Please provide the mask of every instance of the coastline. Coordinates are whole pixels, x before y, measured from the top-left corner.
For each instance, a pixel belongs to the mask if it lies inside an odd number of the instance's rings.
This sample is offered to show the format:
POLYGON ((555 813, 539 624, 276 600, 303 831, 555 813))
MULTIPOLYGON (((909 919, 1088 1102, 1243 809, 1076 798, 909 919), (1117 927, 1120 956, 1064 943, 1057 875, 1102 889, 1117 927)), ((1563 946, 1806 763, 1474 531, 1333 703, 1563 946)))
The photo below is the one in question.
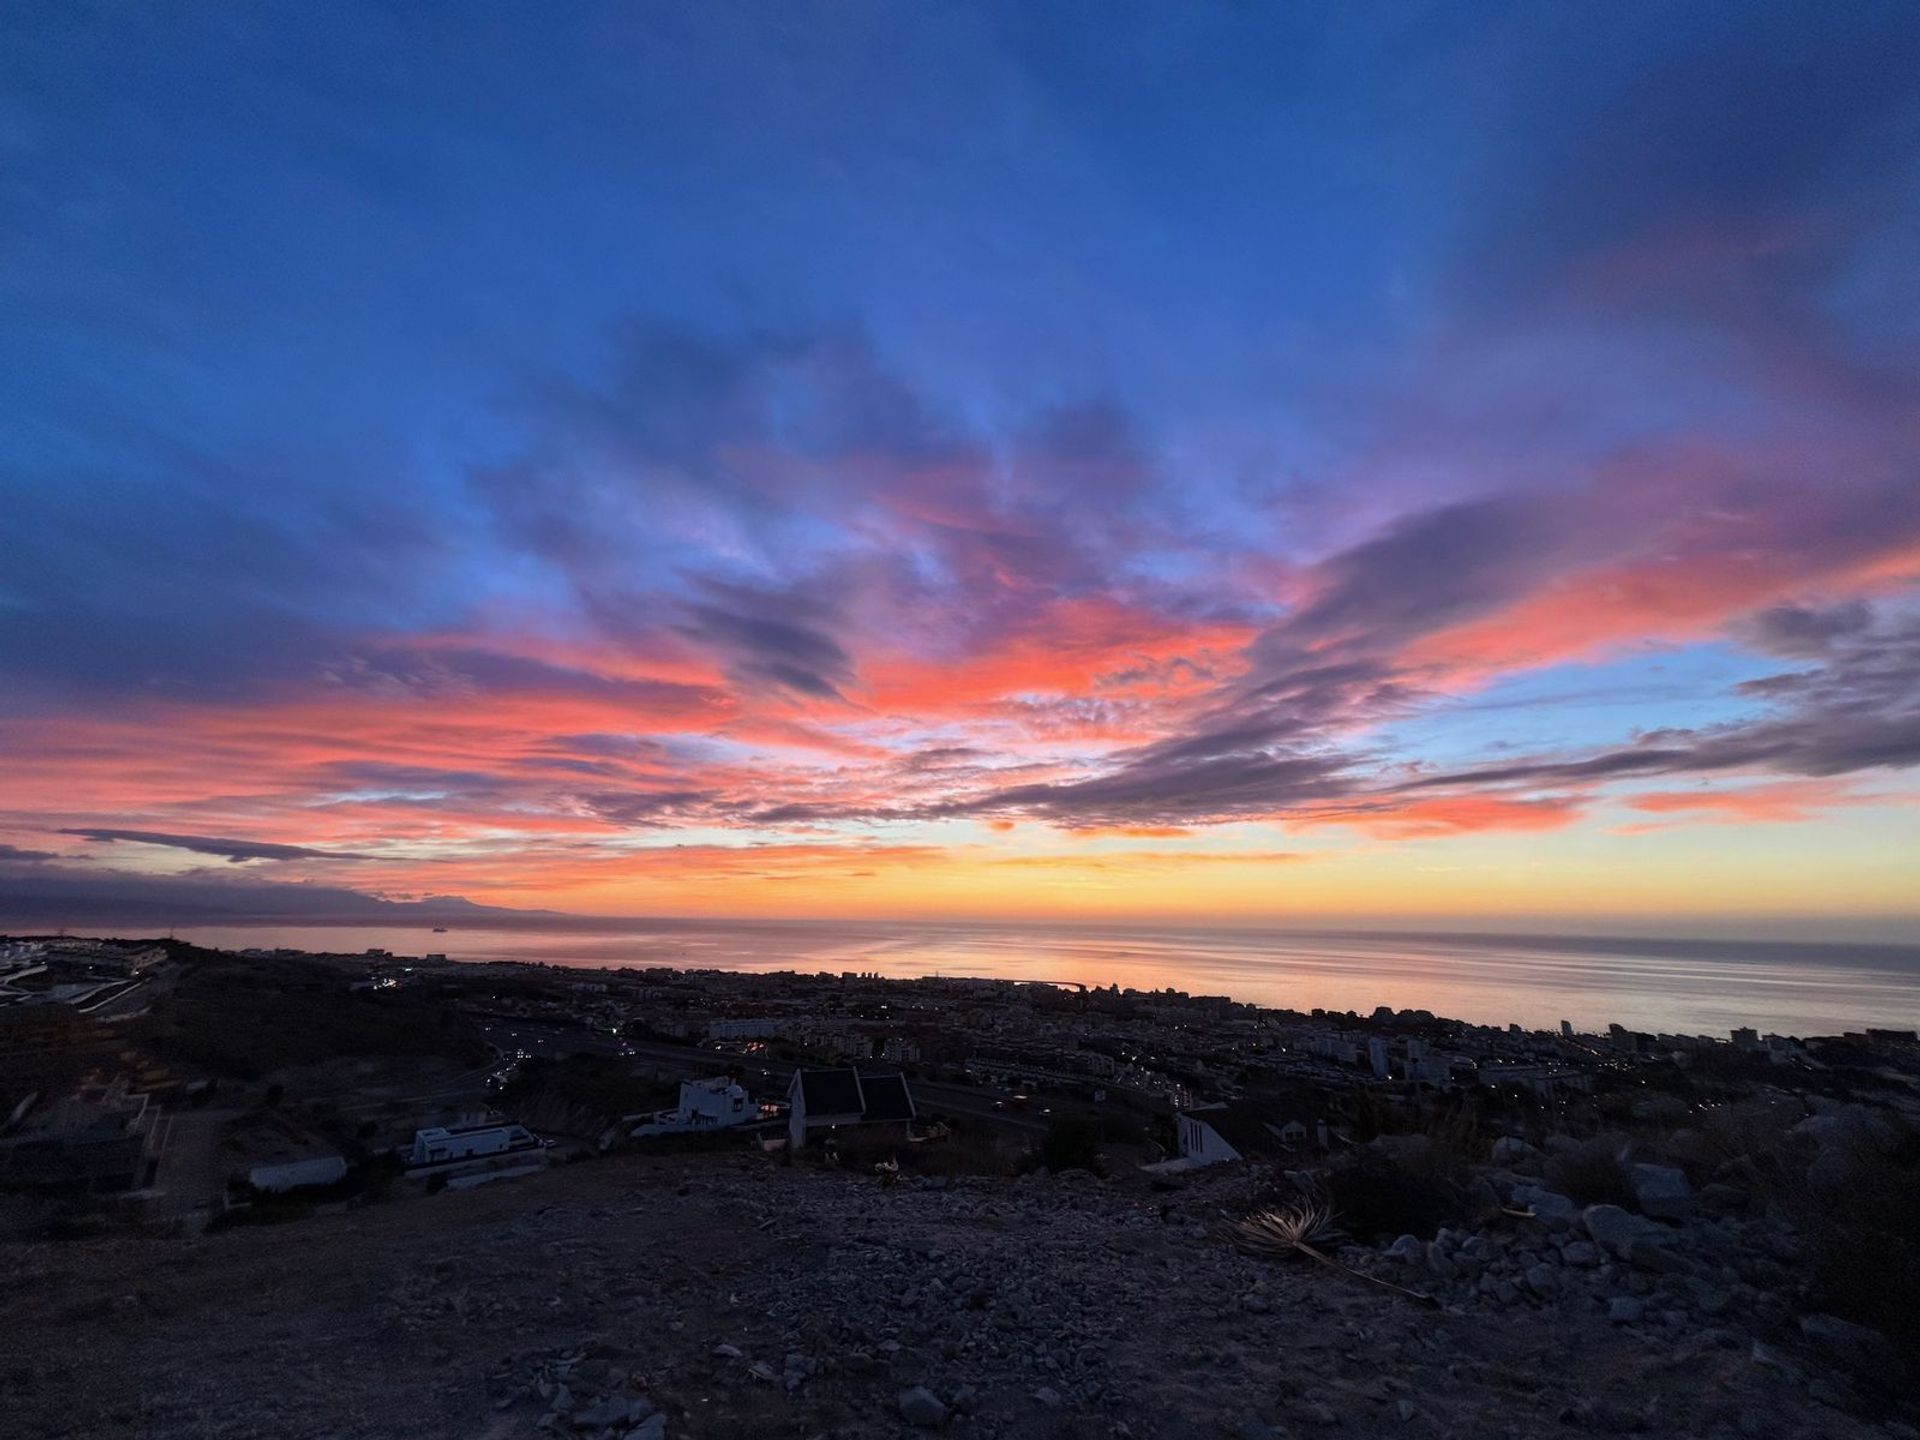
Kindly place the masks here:
POLYGON ((1618 1022, 1640 1030, 1722 1034, 1744 1024, 1794 1034, 1835 1034, 1865 1025, 1920 1024, 1920 947, 1670 940, 1575 936, 1424 935, 1382 932, 1230 931, 1167 927, 1060 927, 781 922, 674 922, 602 933, 560 929, 317 926, 182 926, 180 938, 222 949, 283 948, 354 953, 377 947, 406 956, 442 952, 454 963, 523 962, 582 969, 661 966, 683 969, 871 971, 895 978, 941 975, 1180 989, 1291 1009, 1418 1008, 1476 1023, 1552 1029, 1564 1018, 1587 1030, 1618 1022))

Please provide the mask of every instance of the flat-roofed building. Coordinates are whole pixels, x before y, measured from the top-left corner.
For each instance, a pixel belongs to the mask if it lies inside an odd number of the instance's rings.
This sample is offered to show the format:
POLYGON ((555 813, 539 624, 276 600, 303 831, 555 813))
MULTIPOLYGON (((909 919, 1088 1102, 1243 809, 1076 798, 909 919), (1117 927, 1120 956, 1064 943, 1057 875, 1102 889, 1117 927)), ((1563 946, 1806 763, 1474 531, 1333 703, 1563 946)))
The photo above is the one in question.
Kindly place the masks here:
POLYGON ((417 1131, 405 1161, 410 1167, 421 1167, 505 1155, 518 1151, 540 1149, 541 1141, 524 1126, 514 1122, 459 1127, 431 1127, 417 1131))

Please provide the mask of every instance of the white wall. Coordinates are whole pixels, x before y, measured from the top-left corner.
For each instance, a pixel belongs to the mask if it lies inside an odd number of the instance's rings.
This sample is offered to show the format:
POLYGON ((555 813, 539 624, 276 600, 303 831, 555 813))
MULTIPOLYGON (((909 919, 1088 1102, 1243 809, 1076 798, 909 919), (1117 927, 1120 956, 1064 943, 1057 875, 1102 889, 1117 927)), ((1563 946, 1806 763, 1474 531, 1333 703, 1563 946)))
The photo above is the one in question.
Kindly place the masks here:
POLYGON ((1220 1163, 1240 1158, 1240 1153, 1208 1125, 1201 1116, 1181 1115, 1177 1120, 1181 1156, 1203 1164, 1220 1163))

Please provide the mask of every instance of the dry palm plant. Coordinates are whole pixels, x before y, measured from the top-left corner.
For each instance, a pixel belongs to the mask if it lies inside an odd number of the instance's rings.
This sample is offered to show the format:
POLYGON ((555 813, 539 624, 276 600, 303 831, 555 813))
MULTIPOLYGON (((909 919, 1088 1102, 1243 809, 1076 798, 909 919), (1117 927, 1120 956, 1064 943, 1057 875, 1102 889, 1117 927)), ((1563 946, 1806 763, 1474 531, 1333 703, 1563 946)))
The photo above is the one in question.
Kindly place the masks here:
POLYGON ((1328 1268, 1435 1309, 1441 1308, 1438 1298, 1356 1270, 1335 1259, 1322 1248, 1338 1237, 1333 1210, 1318 1204, 1298 1203, 1261 1211, 1227 1225, 1228 1238, 1242 1251, 1265 1258, 1284 1259, 1304 1256, 1328 1268))

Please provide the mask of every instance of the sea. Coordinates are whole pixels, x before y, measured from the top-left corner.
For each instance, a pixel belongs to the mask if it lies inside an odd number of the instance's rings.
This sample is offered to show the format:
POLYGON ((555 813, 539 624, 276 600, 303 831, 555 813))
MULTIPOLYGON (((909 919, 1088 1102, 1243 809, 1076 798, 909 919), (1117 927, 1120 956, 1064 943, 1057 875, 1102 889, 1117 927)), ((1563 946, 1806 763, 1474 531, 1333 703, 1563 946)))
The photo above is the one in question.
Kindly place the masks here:
POLYGON ((217 926, 181 928, 179 937, 218 948, 276 947, 354 952, 377 948, 414 956, 440 951, 453 961, 528 961, 567 966, 872 972, 891 977, 979 977, 1185 991, 1298 1010, 1420 1009, 1472 1023, 1553 1028, 1565 1019, 1587 1033, 1617 1023, 1639 1031, 1723 1035, 1739 1025, 1791 1035, 1836 1034, 1865 1027, 1920 1028, 1920 945, 1659 939, 1599 936, 1262 930, 1035 924, 661 920, 614 925, 492 928, 217 926))

